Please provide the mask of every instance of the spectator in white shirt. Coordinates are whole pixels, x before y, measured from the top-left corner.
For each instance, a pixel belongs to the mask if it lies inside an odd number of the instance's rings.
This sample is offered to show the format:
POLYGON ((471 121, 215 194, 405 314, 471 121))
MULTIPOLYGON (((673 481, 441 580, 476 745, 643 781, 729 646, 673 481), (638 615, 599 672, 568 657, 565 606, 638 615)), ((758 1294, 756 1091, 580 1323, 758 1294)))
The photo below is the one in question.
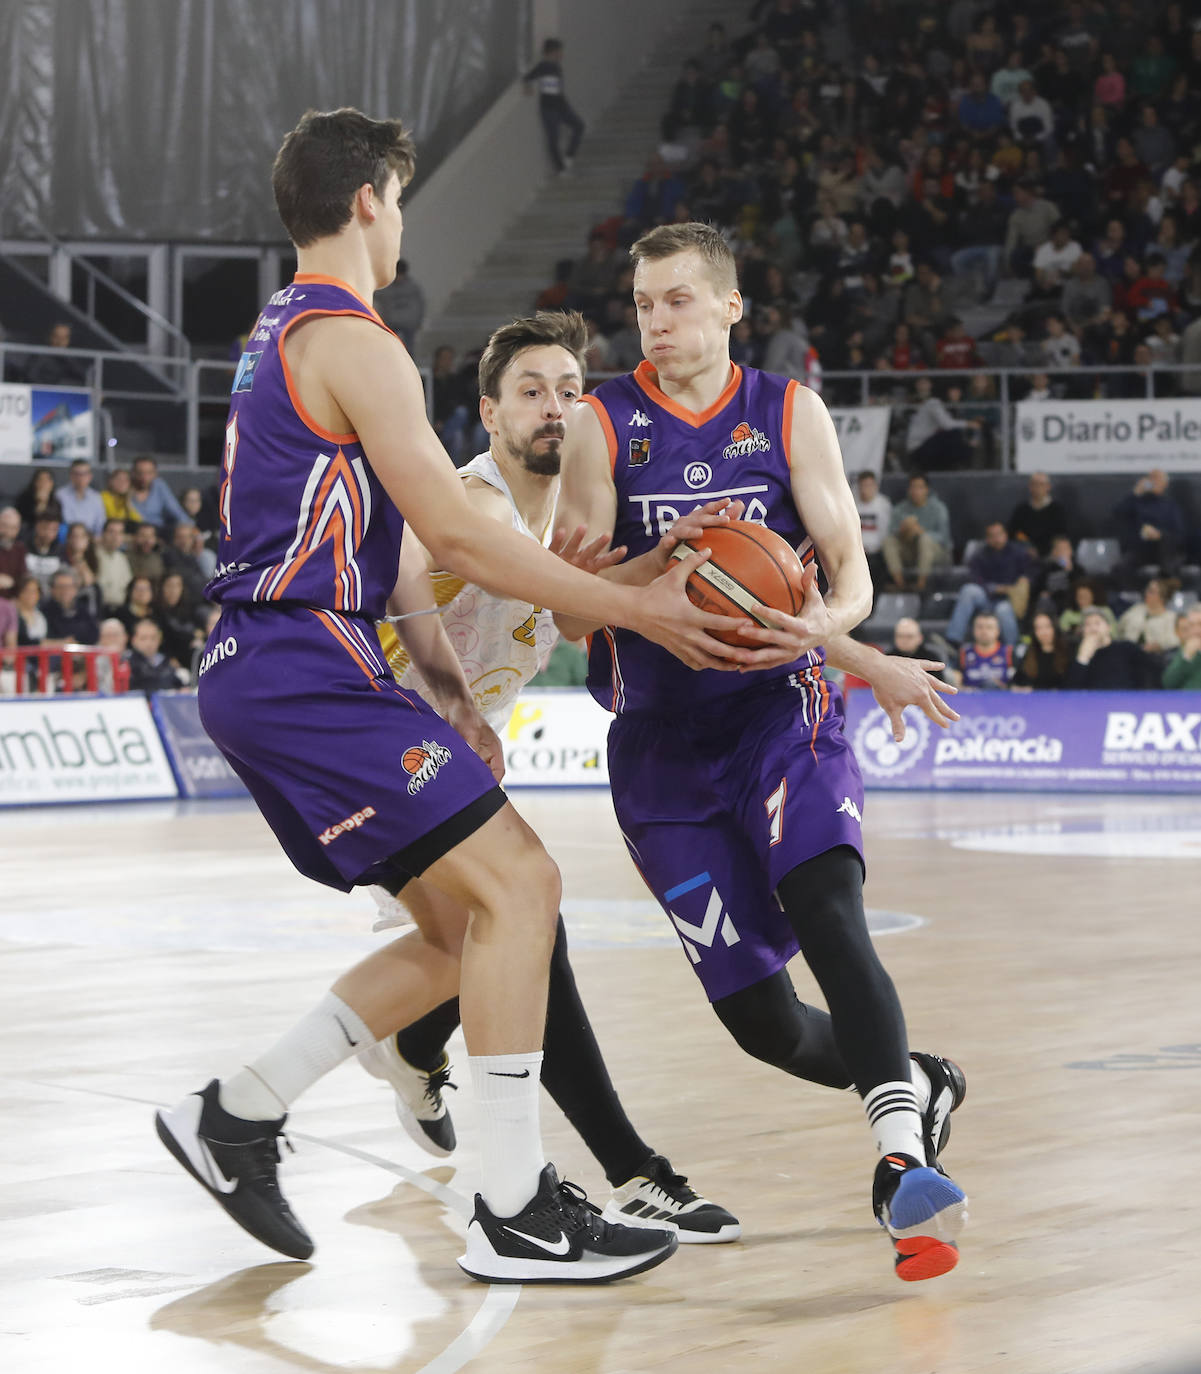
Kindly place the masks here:
POLYGON ((125 521, 113 519, 106 522, 95 550, 98 565, 97 584, 100 589, 102 603, 105 608, 121 606, 124 602, 127 590, 133 575, 130 563, 124 550, 125 532, 125 521))
POLYGON ((1078 339, 1065 328, 1062 318, 1053 314, 1046 321, 1047 335, 1041 343, 1042 350, 1049 366, 1057 368, 1068 368, 1078 366, 1080 359, 1080 347, 1078 339))
POLYGON ((1046 295, 1059 294, 1067 278, 1083 251, 1080 243, 1072 238, 1070 228, 1064 220, 1058 220, 1053 227, 1050 238, 1036 249, 1033 259, 1036 285, 1039 292, 1046 295))
POLYGON ((1032 79, 1020 83, 1017 94, 1010 103, 1008 109, 1010 127, 1016 140, 1028 146, 1034 146, 1043 142, 1054 129, 1054 120, 1050 104, 1038 94, 1032 79))
POLYGON ((862 539, 874 585, 880 587, 888 581, 888 571, 882 556, 883 541, 888 532, 893 504, 880 490, 876 474, 870 469, 858 473, 856 503, 861 522, 862 539))
POLYGON ((93 536, 98 536, 103 529, 106 517, 104 502, 100 494, 91 488, 92 468, 88 460, 78 459, 70 464, 68 483, 59 488, 56 493, 62 509, 63 521, 68 525, 79 523, 84 525, 93 536))

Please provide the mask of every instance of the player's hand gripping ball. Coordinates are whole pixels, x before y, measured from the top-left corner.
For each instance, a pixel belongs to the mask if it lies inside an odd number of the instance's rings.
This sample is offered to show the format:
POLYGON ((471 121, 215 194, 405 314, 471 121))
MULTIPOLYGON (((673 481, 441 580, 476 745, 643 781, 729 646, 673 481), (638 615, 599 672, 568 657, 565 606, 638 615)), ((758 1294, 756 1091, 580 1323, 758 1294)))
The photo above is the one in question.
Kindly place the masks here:
MULTIPOLYGON (((687 581, 686 592, 690 601, 702 610, 769 627, 749 609, 756 603, 796 616, 802 611, 802 562, 787 541, 761 524, 743 520, 706 528, 701 536, 676 546, 671 556, 681 560, 688 552, 707 547, 711 552, 710 559, 692 572, 687 581)), ((728 644, 745 647, 748 643, 733 626, 729 632, 713 631, 714 636, 728 644)))

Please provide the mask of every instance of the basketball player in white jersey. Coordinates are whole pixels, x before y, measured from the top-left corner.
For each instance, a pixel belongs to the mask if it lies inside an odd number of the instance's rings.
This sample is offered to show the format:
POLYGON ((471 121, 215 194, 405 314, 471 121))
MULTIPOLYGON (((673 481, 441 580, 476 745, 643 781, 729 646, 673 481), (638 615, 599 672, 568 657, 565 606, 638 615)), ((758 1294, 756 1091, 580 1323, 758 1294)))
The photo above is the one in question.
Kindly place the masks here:
MULTIPOLYGON (((541 542, 548 542, 559 485, 560 450, 582 391, 582 361, 588 333, 580 315, 547 313, 508 324, 494 333, 480 362, 481 419, 492 437, 490 448, 460 470, 468 500, 487 517, 541 542)), ((681 1242, 712 1243, 737 1239, 740 1225, 730 1212, 698 1195, 636 1132, 614 1090, 575 986, 560 918, 551 971, 542 1081, 600 1163, 614 1191, 604 1215, 627 1224, 673 1226, 681 1242)), ((481 712, 498 732, 504 728, 521 688, 544 666, 558 636, 550 612, 471 584, 438 568, 409 531, 406 535, 398 584, 389 606, 397 631, 381 626, 381 641, 400 684, 437 703, 447 666, 431 610, 429 573, 443 625, 481 712)), ((360 1053, 364 1068, 396 1089, 398 1115, 411 1137, 431 1154, 446 1156, 456 1146, 454 1130, 441 1095, 450 1073, 444 1044, 459 1022, 456 998, 415 1024, 360 1053)), ((917 704, 942 725, 955 717, 925 669, 936 666, 891 659, 848 640, 833 657, 873 681, 878 699, 898 723, 903 706, 917 704)), ((419 880, 411 880, 381 919, 381 927, 407 919, 405 910, 444 930, 466 922, 466 912, 419 880)), ((625 551, 609 551, 607 538, 581 548, 580 533, 557 532, 550 547, 592 572, 614 565, 625 551)), ((718 500, 677 521, 666 543, 703 535, 705 526, 728 516, 718 500)))

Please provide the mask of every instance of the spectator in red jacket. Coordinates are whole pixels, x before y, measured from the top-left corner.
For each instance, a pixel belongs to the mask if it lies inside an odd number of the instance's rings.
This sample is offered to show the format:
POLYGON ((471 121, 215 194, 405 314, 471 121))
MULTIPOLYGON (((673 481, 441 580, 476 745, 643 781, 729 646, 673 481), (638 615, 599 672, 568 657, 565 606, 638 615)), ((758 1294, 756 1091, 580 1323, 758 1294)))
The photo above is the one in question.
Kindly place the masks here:
POLYGON ((1139 320, 1150 320, 1164 314, 1176 312, 1178 305, 1175 289, 1165 275, 1166 263, 1161 254, 1152 254, 1147 258, 1144 273, 1126 290, 1126 305, 1137 314, 1139 320))
POLYGON ((953 317, 949 322, 946 334, 938 340, 936 348, 936 364, 939 369, 965 369, 979 366, 981 361, 974 340, 966 334, 962 321, 953 317))

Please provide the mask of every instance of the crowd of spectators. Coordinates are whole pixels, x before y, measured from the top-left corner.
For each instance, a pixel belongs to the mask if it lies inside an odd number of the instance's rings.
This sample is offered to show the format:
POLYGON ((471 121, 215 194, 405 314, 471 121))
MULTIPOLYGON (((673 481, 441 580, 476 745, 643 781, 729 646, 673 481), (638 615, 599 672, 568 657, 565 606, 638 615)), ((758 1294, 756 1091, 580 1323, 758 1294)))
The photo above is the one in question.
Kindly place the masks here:
POLYGON ((873 472, 859 474, 856 497, 872 578, 883 591, 919 597, 919 616, 901 615, 890 625, 890 653, 947 662, 947 678, 968 690, 1201 688, 1201 568, 1185 561, 1201 551, 1163 471, 1155 470, 1137 480, 1112 513, 1115 541, 1073 541, 1073 515, 1054 495, 1050 478, 1041 472, 1030 475, 1027 496, 1005 517, 992 518, 964 548, 962 565, 954 565, 949 511, 924 473, 909 477, 905 498, 894 505, 881 491, 873 472))
MULTIPOLYGON (((217 613, 202 592, 214 572, 217 522, 214 496, 194 486, 177 498, 150 456, 135 458, 131 469, 111 468, 103 491, 94 490, 92 465, 83 459, 73 462, 61 486, 47 467, 37 467, 22 490, 0 501, 0 673, 9 692, 17 687, 13 655, 2 652, 18 648, 68 649, 74 644, 111 650, 116 657, 101 659, 106 675, 114 662, 127 665, 129 685, 136 690, 169 690, 194 683, 200 651, 217 613)), ((80 679, 67 685, 78 687, 83 680, 84 663, 52 655, 48 664, 57 679, 68 661, 80 679)), ((23 663, 27 688, 40 680, 41 666, 30 657, 23 663)))
MULTIPOLYGON (((869 372, 866 400, 892 406, 899 419, 888 460, 906 471, 999 465, 998 367, 1018 370, 1005 389, 1008 400, 1201 393, 1201 19, 1184 3, 1099 0, 996 3, 992 0, 756 0, 742 24, 714 23, 684 64, 661 125, 659 147, 614 214, 591 227, 582 256, 557 263, 554 279, 532 305, 580 309, 592 323, 591 371, 627 371, 641 360, 626 247, 655 223, 701 219, 722 227, 736 255, 747 314, 731 340, 734 359, 794 377, 846 405, 866 398, 862 380, 830 378, 829 373, 869 372), (963 372, 963 381, 914 379, 922 369, 963 372), (1172 364, 1197 364, 1193 372, 1163 371, 1172 364)), ((440 419, 460 447, 474 426, 473 354, 457 368, 450 350, 442 350, 440 419)))

